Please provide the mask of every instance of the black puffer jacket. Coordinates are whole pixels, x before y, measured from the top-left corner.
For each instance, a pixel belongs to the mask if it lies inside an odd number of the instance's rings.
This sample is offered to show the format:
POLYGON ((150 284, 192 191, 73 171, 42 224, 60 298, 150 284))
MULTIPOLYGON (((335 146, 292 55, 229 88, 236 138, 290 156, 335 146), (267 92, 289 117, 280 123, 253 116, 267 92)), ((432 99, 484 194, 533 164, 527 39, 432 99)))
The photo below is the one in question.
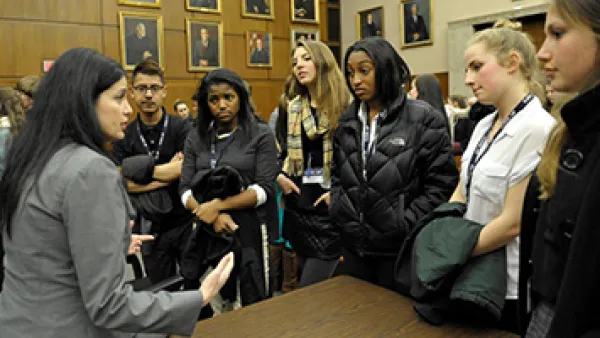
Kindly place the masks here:
POLYGON ((386 117, 379 123, 375 148, 367 163, 367 181, 362 178, 362 128, 358 115, 360 102, 356 101, 346 110, 340 119, 333 146, 332 182, 330 211, 332 220, 341 228, 342 245, 350 251, 361 256, 396 256, 409 232, 421 218, 442 203, 448 200, 458 182, 458 173, 453 159, 449 137, 444 120, 430 105, 422 101, 408 100, 405 93, 388 107, 386 117))

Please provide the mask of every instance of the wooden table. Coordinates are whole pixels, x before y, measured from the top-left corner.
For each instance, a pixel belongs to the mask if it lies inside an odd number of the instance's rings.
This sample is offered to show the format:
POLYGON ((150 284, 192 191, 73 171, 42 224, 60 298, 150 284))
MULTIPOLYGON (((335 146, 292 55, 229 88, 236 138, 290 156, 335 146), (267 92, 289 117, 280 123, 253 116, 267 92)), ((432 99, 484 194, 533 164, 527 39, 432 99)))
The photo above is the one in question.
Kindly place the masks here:
POLYGON ((518 337, 509 333, 495 330, 481 330, 449 323, 439 327, 432 326, 419 319, 412 307, 414 301, 394 292, 348 276, 340 276, 324 282, 273 298, 266 301, 215 317, 198 323, 193 335, 194 338, 205 337, 425 337, 518 337))

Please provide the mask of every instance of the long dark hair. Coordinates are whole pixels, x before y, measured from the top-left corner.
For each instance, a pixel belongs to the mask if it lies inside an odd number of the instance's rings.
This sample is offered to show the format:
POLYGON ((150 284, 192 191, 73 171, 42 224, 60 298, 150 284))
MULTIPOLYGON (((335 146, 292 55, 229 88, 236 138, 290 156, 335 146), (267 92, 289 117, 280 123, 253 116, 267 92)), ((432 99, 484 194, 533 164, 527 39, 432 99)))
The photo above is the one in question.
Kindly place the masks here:
POLYGON ((215 120, 208 105, 208 97, 211 86, 221 84, 228 84, 234 89, 240 100, 239 110, 237 114, 238 120, 238 127, 246 133, 250 133, 249 125, 255 121, 251 103, 250 102, 250 96, 244 81, 237 73, 225 68, 221 68, 209 72, 201 81, 196 94, 198 107, 198 112, 196 128, 201 140, 208 141, 201 143, 208 147, 209 141, 209 130, 210 126, 215 120))
MULTIPOLYGON (((384 107, 388 106, 401 95, 406 95, 403 85, 409 82, 411 77, 409 68, 405 61, 396 51, 388 41, 379 37, 369 37, 358 41, 349 47, 345 54, 343 67, 345 71, 348 66, 348 60, 351 53, 361 51, 365 52, 372 60, 375 68, 376 88, 375 99, 379 101, 384 107)), ((346 82, 357 103, 359 99, 353 91, 347 72, 346 73, 346 82)))
POLYGON ((14 140, 7 156, 5 171, 0 182, 0 226, 6 226, 10 237, 11 230, 11 218, 16 209, 28 179, 32 178, 36 181, 47 163, 60 148, 67 143, 72 142, 83 145, 103 155, 108 156, 105 146, 106 138, 101 128, 96 111, 96 103, 100 94, 127 75, 117 62, 102 55, 96 51, 86 48, 74 48, 61 55, 50 70, 43 78, 35 98, 35 103, 27 114, 27 121, 19 134, 14 140))
POLYGON ((448 119, 444 105, 444 101, 440 83, 436 76, 432 74, 423 74, 416 77, 415 81, 415 85, 418 93, 418 97, 416 99, 424 101, 428 103, 440 113, 446 122, 447 125, 449 125, 448 119))

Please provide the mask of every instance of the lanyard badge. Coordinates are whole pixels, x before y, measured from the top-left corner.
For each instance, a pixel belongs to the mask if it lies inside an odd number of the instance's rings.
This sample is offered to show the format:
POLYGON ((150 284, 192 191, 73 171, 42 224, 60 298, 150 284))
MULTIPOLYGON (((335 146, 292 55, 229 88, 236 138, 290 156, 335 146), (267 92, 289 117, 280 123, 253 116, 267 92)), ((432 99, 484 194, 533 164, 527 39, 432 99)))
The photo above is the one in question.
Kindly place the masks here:
POLYGON ((146 140, 142 134, 141 129, 139 123, 141 122, 138 122, 137 127, 138 134, 141 141, 149 156, 153 157, 157 162, 160 154, 160 150, 162 146, 166 132, 168 124, 169 119, 169 115, 166 115, 164 121, 163 125, 163 129, 160 135, 159 140, 157 147, 155 151, 151 151, 148 145, 146 140))
POLYGON ((472 179, 475 167, 489 150, 494 142, 509 122, 522 110, 530 103, 534 95, 528 94, 523 99, 507 117, 499 129, 494 135, 485 149, 482 149, 486 139, 488 138, 495 123, 495 120, 479 141, 473 153, 468 165, 466 188, 466 199, 469 200, 472 179))
POLYGON ((323 168, 317 167, 312 168, 312 153, 309 153, 308 156, 307 169, 306 169, 302 180, 303 184, 323 184, 324 182, 323 172, 323 168))

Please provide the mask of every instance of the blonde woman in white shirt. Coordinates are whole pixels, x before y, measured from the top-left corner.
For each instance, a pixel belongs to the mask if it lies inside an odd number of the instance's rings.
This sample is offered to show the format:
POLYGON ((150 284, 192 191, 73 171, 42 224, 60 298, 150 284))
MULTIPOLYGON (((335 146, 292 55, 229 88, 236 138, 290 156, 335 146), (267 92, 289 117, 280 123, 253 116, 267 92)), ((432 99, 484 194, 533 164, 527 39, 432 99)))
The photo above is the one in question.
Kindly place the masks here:
POLYGON ((470 40, 465 54, 466 72, 465 84, 470 87, 480 103, 495 105, 497 110, 480 121, 473 132, 468 146, 462 158, 462 170, 460 182, 451 198, 450 202, 463 202, 467 204, 465 218, 485 225, 480 234, 479 239, 472 253, 473 257, 483 255, 505 246, 507 257, 507 299, 500 324, 503 328, 517 333, 517 302, 520 220, 525 191, 530 178, 540 159, 540 154, 555 120, 543 109, 541 101, 532 93, 538 93, 542 86, 535 80, 539 69, 534 45, 524 33, 505 28, 493 28, 476 33, 470 40))

